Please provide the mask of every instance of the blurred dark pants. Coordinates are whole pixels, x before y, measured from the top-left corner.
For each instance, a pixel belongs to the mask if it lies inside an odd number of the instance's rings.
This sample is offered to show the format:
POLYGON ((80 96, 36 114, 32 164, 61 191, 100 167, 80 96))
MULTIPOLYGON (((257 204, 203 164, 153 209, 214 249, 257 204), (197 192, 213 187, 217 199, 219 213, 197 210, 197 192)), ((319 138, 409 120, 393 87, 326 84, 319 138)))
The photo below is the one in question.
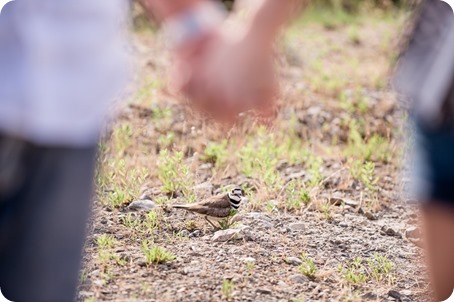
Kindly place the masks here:
POLYGON ((96 146, 84 148, 48 147, 35 145, 19 140, 0 136, 0 289, 7 299, 17 302, 28 301, 35 302, 62 302, 74 300, 78 283, 81 254, 84 242, 86 223, 88 216, 91 197, 96 146))
POLYGON ((412 192, 419 200, 427 202, 434 202, 449 205, 450 207, 454 206, 454 125, 446 125, 435 128, 426 127, 422 122, 415 122, 414 133, 414 149, 411 168, 413 176, 412 192))

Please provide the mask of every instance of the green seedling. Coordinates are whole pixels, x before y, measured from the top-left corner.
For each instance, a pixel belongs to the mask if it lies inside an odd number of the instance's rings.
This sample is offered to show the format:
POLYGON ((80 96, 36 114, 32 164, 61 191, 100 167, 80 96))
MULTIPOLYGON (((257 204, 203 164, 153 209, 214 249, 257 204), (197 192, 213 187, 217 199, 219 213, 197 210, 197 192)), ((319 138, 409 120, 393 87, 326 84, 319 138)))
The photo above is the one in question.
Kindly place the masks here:
POLYGON ((153 244, 151 244, 146 240, 145 239, 142 243, 142 251, 145 256, 146 262, 149 264, 155 263, 157 264, 169 262, 177 258, 176 257, 176 256, 170 252, 166 251, 165 249, 153 244))

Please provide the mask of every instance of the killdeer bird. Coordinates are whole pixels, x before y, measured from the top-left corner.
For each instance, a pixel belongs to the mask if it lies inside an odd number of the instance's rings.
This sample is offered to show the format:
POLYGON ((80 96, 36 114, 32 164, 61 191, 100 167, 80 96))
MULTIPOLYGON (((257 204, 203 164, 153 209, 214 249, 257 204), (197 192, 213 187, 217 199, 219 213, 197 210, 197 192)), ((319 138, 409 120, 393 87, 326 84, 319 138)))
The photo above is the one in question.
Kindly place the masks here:
POLYGON ((209 218, 216 220, 220 220, 225 219, 229 217, 235 213, 239 208, 242 197, 242 188, 234 188, 231 192, 211 197, 197 203, 190 204, 184 205, 173 205, 173 208, 184 209, 191 212, 204 216, 207 221, 216 229, 216 226, 211 222, 209 218))

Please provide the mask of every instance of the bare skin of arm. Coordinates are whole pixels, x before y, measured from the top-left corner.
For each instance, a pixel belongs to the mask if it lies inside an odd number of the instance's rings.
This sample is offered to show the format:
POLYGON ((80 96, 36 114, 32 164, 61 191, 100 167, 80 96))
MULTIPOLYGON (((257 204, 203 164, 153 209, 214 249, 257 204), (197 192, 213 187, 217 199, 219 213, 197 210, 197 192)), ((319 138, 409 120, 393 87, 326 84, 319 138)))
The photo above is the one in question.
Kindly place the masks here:
POLYGON ((261 43, 273 44, 275 40, 283 27, 294 17, 296 13, 300 11, 300 8, 306 5, 308 1, 306 0, 287 0, 283 1, 267 0, 262 0, 256 11, 249 20, 250 26, 251 36, 255 36, 257 40, 261 40, 261 43))
MULTIPOLYGON (((264 25, 264 31, 271 33, 287 22, 295 10, 295 8, 308 1, 306 0, 291 0, 281 1, 265 0, 260 7, 253 19, 255 20, 251 23, 257 23, 257 26, 264 25)), ((197 4, 209 0, 138 0, 142 5, 161 20, 164 20, 185 10, 197 4)))
POLYGON ((185 79, 181 84, 182 91, 193 100, 194 106, 211 114, 219 120, 231 122, 239 112, 255 109, 263 117, 273 117, 273 105, 277 92, 277 86, 274 68, 274 52, 273 45, 281 30, 289 21, 303 2, 299 0, 278 1, 274 0, 264 0, 255 2, 246 16, 234 15, 222 26, 215 31, 211 42, 201 50, 197 49, 193 54, 184 50, 184 65, 191 77, 185 79))
MULTIPOLYGON (((202 35, 198 38, 188 41, 174 48, 175 70, 170 81, 192 101, 192 105, 206 112, 211 114, 219 120, 232 120, 239 112, 260 107, 269 107, 275 97, 276 84, 274 75, 272 54, 273 50, 273 44, 280 31, 291 18, 299 6, 308 0, 287 0, 283 1, 269 0, 256 0, 253 12, 239 22, 235 22, 235 17, 230 18, 233 22, 226 23, 241 23, 236 33, 225 34, 227 26, 222 26, 202 35)), ((213 0, 139 0, 143 7, 161 22, 171 19, 202 3, 209 3, 213 0)))
POLYGON ((194 6, 201 2, 208 1, 206 0, 139 0, 140 2, 152 15, 157 17, 161 21, 176 15, 194 6))
POLYGON ((425 248, 427 252, 427 262, 429 271, 431 278, 431 282, 437 301, 444 301, 450 297, 454 287, 454 212, 454 208, 448 206, 430 202, 422 207, 422 216, 425 244, 425 248))

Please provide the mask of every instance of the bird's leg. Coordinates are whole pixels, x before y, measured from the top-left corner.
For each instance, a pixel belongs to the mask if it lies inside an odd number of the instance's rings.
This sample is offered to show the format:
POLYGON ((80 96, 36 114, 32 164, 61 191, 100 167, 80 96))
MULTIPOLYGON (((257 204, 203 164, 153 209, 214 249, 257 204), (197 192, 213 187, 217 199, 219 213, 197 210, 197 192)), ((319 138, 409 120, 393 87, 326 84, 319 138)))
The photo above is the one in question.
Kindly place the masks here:
POLYGON ((217 230, 219 228, 215 226, 208 218, 208 216, 205 216, 205 218, 210 225, 215 229, 217 230))

